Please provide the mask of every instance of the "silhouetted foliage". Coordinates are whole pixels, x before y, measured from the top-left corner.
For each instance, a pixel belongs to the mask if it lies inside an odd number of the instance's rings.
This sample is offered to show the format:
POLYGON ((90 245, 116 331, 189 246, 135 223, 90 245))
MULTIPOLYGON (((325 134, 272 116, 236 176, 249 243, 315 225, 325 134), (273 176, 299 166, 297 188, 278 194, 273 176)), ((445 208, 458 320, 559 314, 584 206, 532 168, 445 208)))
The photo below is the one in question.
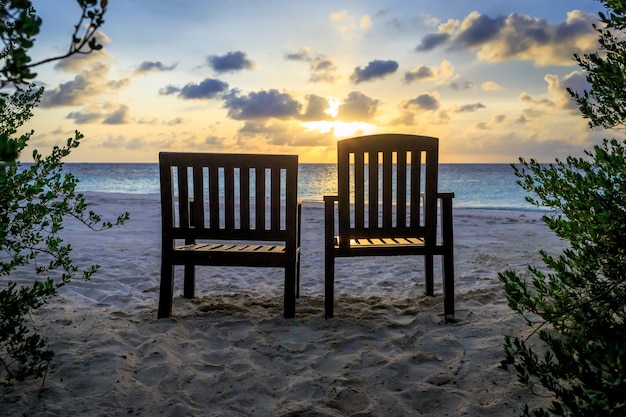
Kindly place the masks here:
MULTIPOLYGON (((532 331, 525 337, 506 336, 505 341, 505 358, 501 363, 505 369, 514 368, 520 381, 539 395, 546 395, 553 399, 549 407, 531 410, 525 405, 523 416, 626 416, 626 244, 626 142, 618 139, 607 139, 580 158, 571 157, 546 166, 537 162, 520 159, 521 167, 515 170, 520 186, 537 197, 527 199, 538 206, 554 209, 553 213, 543 216, 543 220, 556 235, 570 243, 559 257, 540 251, 549 273, 529 265, 532 278, 529 282, 511 270, 500 274, 510 307, 523 316, 532 331)), ((574 57, 586 71, 592 90, 581 93, 569 91, 579 105, 584 117, 589 118, 591 126, 613 127, 624 125, 626 113, 624 107, 626 80, 623 74, 626 51, 623 31, 626 27, 626 4, 621 1, 603 1, 609 10, 608 15, 600 14, 604 26, 598 26, 600 49, 599 53, 574 57)))

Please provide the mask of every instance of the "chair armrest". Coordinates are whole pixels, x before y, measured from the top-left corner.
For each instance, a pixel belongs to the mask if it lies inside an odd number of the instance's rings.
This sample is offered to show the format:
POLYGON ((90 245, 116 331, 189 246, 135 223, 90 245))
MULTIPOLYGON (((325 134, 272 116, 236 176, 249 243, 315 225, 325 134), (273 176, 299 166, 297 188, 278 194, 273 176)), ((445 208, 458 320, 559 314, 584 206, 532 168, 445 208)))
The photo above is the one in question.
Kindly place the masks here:
POLYGON ((453 242, 453 217, 452 200, 454 197, 454 192, 449 192, 447 193, 437 193, 437 198, 441 200, 441 224, 442 242, 444 246, 452 250, 453 242))

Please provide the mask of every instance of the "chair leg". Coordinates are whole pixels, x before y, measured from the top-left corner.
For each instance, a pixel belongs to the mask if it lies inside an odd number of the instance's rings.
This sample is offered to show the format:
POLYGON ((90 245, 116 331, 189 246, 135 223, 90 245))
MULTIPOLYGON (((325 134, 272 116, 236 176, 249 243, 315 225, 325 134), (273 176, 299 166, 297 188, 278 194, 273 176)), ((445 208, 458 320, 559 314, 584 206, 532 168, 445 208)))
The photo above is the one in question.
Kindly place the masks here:
POLYGON ((195 297, 195 267, 192 263, 184 266, 184 290, 183 292, 184 298, 191 299, 195 297))
POLYGON ((296 289, 297 271, 297 267, 294 262, 285 267, 284 297, 284 318, 295 318, 295 305, 296 289))
POLYGON ((445 322, 454 322, 454 312, 455 308, 454 303, 454 269, 453 254, 450 253, 443 256, 443 277, 444 309, 445 322))
POLYGON ((335 260, 333 256, 327 253, 325 257, 325 319, 332 318, 334 315, 334 270, 335 260))
POLYGON ((169 264, 162 263, 161 270, 161 276, 159 300, 158 319, 170 317, 172 309, 174 282, 174 266, 169 264))
POLYGON ((428 253, 425 257, 425 273, 426 295, 430 296, 434 296, 434 284, 433 261, 433 255, 428 253))
POLYGON ((300 296, 300 254, 299 252, 297 256, 296 273, 296 298, 299 298, 300 296))

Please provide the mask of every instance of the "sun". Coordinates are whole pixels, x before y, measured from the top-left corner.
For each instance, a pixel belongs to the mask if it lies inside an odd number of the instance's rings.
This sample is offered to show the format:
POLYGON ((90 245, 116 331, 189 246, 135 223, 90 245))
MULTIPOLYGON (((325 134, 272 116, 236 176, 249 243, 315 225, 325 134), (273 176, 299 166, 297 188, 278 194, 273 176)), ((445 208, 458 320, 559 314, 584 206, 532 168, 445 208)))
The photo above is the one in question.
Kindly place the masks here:
MULTIPOLYGON (((347 122, 335 120, 336 121, 322 121, 304 122, 300 124, 308 130, 306 131, 317 131, 321 133, 327 133, 332 132, 334 136, 340 138, 354 136, 358 134, 366 135, 376 133, 377 127, 371 124, 364 122, 359 122, 355 121, 351 122, 347 122)), ((339 101, 332 96, 328 98, 329 108, 324 111, 327 114, 334 118, 337 117, 339 110, 339 101)))

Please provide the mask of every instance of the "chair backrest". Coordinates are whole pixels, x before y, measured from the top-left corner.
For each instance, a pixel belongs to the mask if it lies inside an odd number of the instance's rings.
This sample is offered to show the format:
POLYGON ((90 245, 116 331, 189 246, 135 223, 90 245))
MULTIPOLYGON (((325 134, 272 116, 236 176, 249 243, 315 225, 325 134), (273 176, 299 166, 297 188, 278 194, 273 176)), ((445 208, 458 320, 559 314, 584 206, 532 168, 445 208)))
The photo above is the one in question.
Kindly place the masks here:
POLYGON ((284 241, 289 245, 295 245, 295 235, 297 216, 297 189, 298 155, 233 154, 219 153, 190 153, 160 152, 159 156, 160 170, 163 239, 269 240, 284 241))
POLYGON ((436 233, 437 209, 438 138, 400 134, 381 134, 345 139, 337 142, 338 156, 338 214, 340 245, 348 245, 351 238, 425 237, 428 244, 434 244, 436 233))

